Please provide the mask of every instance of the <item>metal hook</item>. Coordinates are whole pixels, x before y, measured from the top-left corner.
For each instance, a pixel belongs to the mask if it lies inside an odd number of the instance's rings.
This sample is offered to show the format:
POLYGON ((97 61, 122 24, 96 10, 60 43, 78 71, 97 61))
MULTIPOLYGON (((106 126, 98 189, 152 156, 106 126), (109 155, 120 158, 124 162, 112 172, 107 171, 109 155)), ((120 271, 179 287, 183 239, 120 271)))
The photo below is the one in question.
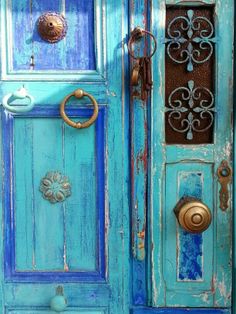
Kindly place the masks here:
POLYGON ((151 54, 144 57, 150 58, 155 54, 157 47, 157 42, 155 36, 150 32, 141 28, 142 27, 137 27, 132 31, 131 32, 131 36, 128 42, 128 52, 130 56, 134 59, 140 59, 140 57, 137 57, 132 53, 131 48, 132 44, 137 41, 138 41, 146 34, 150 36, 153 39, 154 43, 154 48, 151 54))

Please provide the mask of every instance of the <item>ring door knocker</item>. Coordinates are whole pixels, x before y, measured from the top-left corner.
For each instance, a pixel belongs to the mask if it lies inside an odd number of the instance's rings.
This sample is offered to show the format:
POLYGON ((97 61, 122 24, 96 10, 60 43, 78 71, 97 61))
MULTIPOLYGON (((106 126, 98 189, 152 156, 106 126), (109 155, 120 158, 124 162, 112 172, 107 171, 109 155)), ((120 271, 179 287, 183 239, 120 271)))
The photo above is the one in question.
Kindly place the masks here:
POLYGON ((76 90, 65 97, 62 102, 60 108, 60 112, 61 116, 65 122, 66 123, 72 127, 79 129, 86 128, 93 124, 97 118, 98 114, 98 105, 94 97, 81 89, 78 89, 76 90), (88 97, 91 101, 94 107, 94 110, 92 115, 89 120, 86 121, 82 123, 80 121, 76 122, 73 121, 66 115, 65 110, 65 106, 68 100, 73 96, 79 99, 83 98, 84 96, 88 97))
POLYGON ((34 105, 34 99, 27 91, 24 87, 24 86, 12 93, 10 93, 4 96, 2 100, 2 104, 4 108, 10 112, 15 113, 22 113, 27 112, 33 109, 34 105), (27 99, 27 103, 23 105, 14 105, 10 103, 13 101, 18 99, 27 99))
POLYGON ((151 59, 155 53, 157 48, 157 42, 155 36, 150 32, 139 27, 137 27, 131 32, 131 36, 128 42, 128 50, 129 54, 136 62, 133 67, 131 77, 131 84, 132 86, 136 86, 140 83, 138 82, 141 81, 141 100, 146 101, 149 93, 151 89, 153 83, 152 80, 151 59), (148 55, 144 55, 141 57, 136 56, 132 51, 132 44, 138 41, 146 35, 150 36, 153 39, 154 43, 154 47, 152 52, 148 55))

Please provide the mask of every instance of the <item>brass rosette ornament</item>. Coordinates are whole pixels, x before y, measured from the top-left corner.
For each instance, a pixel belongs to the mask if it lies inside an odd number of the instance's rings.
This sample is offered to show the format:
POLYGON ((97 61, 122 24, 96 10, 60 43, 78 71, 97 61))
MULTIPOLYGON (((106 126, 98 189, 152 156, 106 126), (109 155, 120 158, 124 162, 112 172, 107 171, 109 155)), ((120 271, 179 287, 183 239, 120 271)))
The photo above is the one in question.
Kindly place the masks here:
POLYGON ((63 39, 66 35, 68 27, 67 24, 65 17, 61 14, 53 12, 47 12, 45 13, 39 17, 38 22, 38 32, 41 38, 45 41, 51 43, 56 43, 63 39))

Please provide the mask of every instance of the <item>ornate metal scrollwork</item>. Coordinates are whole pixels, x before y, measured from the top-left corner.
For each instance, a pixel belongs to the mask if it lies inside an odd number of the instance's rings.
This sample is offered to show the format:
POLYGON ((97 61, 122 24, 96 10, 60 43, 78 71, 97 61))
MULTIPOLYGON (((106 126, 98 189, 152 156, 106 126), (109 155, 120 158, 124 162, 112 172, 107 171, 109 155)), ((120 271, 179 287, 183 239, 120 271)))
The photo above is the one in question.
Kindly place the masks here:
POLYGON ((167 48, 167 55, 175 62, 179 64, 187 63, 187 69, 189 72, 193 71, 194 64, 200 64, 204 63, 210 59, 212 55, 214 50, 213 45, 216 41, 214 37, 214 29, 213 25, 210 20, 203 16, 194 16, 194 10, 187 10, 187 17, 183 16, 179 16, 174 18, 169 24, 167 28, 167 36, 166 40, 167 48))
POLYGON ((166 109, 167 114, 168 122, 171 128, 175 131, 181 133, 187 133, 186 140, 193 140, 193 131, 198 132, 204 132, 209 129, 212 125, 214 121, 214 114, 215 110, 214 105, 214 97, 211 91, 204 87, 195 87, 194 81, 190 80, 188 83, 188 87, 180 87, 173 90, 169 96, 168 101, 168 107, 166 109))
POLYGON ((71 195, 71 186, 67 177, 56 171, 51 171, 46 173, 45 177, 42 178, 40 185, 40 190, 42 193, 44 198, 51 202, 51 203, 62 202, 69 196, 71 195))

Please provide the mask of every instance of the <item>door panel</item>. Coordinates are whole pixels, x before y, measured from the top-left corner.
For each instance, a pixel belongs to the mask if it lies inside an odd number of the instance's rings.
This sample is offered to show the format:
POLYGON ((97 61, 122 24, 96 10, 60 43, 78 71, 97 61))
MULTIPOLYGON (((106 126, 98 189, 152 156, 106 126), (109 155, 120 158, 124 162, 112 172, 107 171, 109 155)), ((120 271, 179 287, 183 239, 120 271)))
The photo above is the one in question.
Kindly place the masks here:
MULTIPOLYGON (((185 19, 190 18, 189 13, 193 14, 193 18, 199 16, 197 3, 193 1, 183 3, 159 1, 153 11, 160 14, 153 14, 152 24, 157 33, 160 48, 159 55, 155 55, 154 68, 160 68, 159 72, 154 71, 154 78, 160 89, 154 89, 152 113, 151 117, 152 121, 151 156, 153 156, 151 168, 155 170, 151 179, 151 189, 156 192, 151 195, 151 215, 150 244, 155 243, 151 255, 151 268, 150 272, 155 274, 152 284, 152 304, 156 306, 223 307, 231 307, 231 243, 232 239, 230 234, 231 216, 231 200, 227 209, 223 211, 220 207, 219 184, 217 176, 217 170, 223 160, 227 160, 231 166, 232 129, 231 125, 232 103, 232 90, 228 82, 232 80, 232 46, 233 38, 230 32, 225 36, 224 20, 228 22, 229 28, 233 27, 232 11, 233 1, 226 2, 216 1, 211 2, 213 11, 216 42, 214 46, 213 62, 213 70, 208 66, 209 74, 214 73, 210 82, 213 87, 214 103, 215 107, 213 141, 211 145, 204 139, 204 146, 193 142, 196 136, 199 140, 201 135, 195 132, 192 138, 186 131, 185 135, 188 142, 167 144, 165 139, 166 135, 164 129, 169 128, 168 120, 158 124, 160 117, 160 112, 166 111, 165 106, 169 107, 171 103, 183 106, 186 110, 190 109, 179 97, 172 101, 172 91, 183 86, 190 88, 189 82, 195 79, 194 70, 202 77, 198 84, 202 89, 207 88, 211 90, 205 78, 208 74, 196 61, 191 72, 187 67, 187 63, 179 64, 173 61, 173 66, 176 72, 175 80, 171 79, 165 71, 165 63, 170 62, 170 58, 166 51, 169 42, 163 43, 163 38, 167 37, 165 30, 168 25, 164 23, 166 14, 165 9, 169 10, 178 8, 185 11, 185 19), (213 217, 210 227, 200 235, 192 235, 180 229, 173 210, 178 201, 183 195, 197 197, 207 204, 211 210, 213 217), (168 83, 169 79, 175 86, 169 93, 164 86, 168 83), (183 65, 185 69, 185 75, 181 74, 183 65), (178 74, 184 82, 179 83, 178 74), (180 75, 177 71, 180 66, 180 75)), ((193 116, 196 117, 194 109, 198 100, 193 96, 193 116)), ((200 92, 202 99, 206 100, 205 92, 200 92)), ((200 7, 204 12, 204 5, 210 4, 205 2, 200 7)), ((184 30, 181 36, 185 36, 184 30)), ((187 43, 191 42, 191 36, 187 43)), ((179 119, 178 114, 174 118, 179 119)))
MULTIPOLYGON (((46 274, 54 271, 57 278, 65 278, 70 281, 81 277, 85 280, 104 280, 105 253, 104 248, 104 151, 105 147, 104 132, 104 111, 101 107, 96 125, 77 134, 70 127, 65 125, 59 116, 59 112, 53 109, 37 108, 25 117, 21 116, 10 117, 6 114, 3 123, 4 130, 3 137, 3 145, 10 148, 5 155, 4 164, 10 167, 4 169, 7 178, 12 180, 5 182, 4 189, 10 192, 5 201, 5 206, 12 208, 12 215, 6 215, 6 224, 12 226, 11 230, 6 229, 6 239, 5 250, 7 257, 5 264, 5 269, 10 281, 12 276, 25 281, 35 281, 35 276, 44 280, 51 280, 46 274), (40 192, 41 181, 50 170, 55 176, 57 172, 67 174, 71 187, 71 195, 65 203, 52 204, 43 197, 47 191, 40 192), (11 156, 17 156, 13 166, 11 156), (9 137, 10 132, 13 138, 9 137), (88 135, 90 140, 86 140, 88 135)), ((85 109, 70 109, 70 115, 85 119, 91 115, 91 110, 85 109)))
POLYGON ((56 0, 51 3, 44 1, 35 1, 31 2, 27 0, 21 1, 13 1, 11 3, 7 1, 9 6, 9 10, 7 16, 9 22, 7 31, 9 35, 9 48, 8 53, 12 56, 10 67, 13 72, 18 73, 23 70, 29 72, 29 65, 31 61, 31 56, 34 55, 34 71, 62 70, 64 71, 95 70, 95 56, 93 47, 94 39, 94 1, 90 0, 85 2, 56 0), (68 22, 68 27, 66 40, 60 42, 56 45, 50 45, 42 40, 37 31, 35 23, 38 19, 40 15, 47 11, 64 12, 68 22), (22 32, 22 25, 24 27, 22 32))
MULTIPOLYGON (((51 313, 51 311, 33 310, 23 310, 17 311, 19 310, 9 310, 5 313, 14 314, 24 314, 22 313, 31 314, 35 314, 33 313, 40 314, 51 313)), ((80 313, 83 314, 103 314, 107 312, 102 310, 100 310, 102 311, 86 309, 80 309, 82 310, 67 311, 68 314, 80 313)))
POLYGON ((224 159, 232 168, 232 69, 233 33, 230 31, 225 34, 225 24, 227 20, 227 29, 233 29, 233 1, 187 1, 161 0, 154 1, 150 7, 145 1, 138 1, 131 4, 130 11, 132 24, 131 30, 138 25, 151 31, 157 39, 158 49, 152 60, 153 72, 153 93, 149 104, 142 103, 134 92, 135 88, 131 88, 131 113, 133 118, 132 147, 131 156, 133 179, 132 209, 133 213, 132 238, 141 255, 134 254, 133 271, 133 303, 144 308, 134 309, 133 313, 183 313, 187 311, 195 313, 204 313, 231 312, 231 278, 232 272, 231 247, 232 243, 231 226, 232 215, 231 186, 228 186, 230 197, 226 211, 220 208, 220 185, 217 174, 218 168, 224 159), (183 196, 198 198, 211 209, 212 223, 204 233, 192 234, 181 228, 174 213, 175 206, 183 196), (204 61, 193 61, 192 56, 196 59, 201 56, 198 44, 207 24, 214 29, 206 40, 212 44, 213 52, 205 41, 204 61), (193 121, 201 111, 197 107, 208 103, 208 109, 213 114, 205 115, 205 121, 193 121), (169 57, 168 46, 172 39, 175 53, 182 58, 181 62, 176 62, 169 57), (167 33, 171 21, 176 18, 175 29, 167 33), (143 163, 146 150, 149 162, 146 169, 143 163), (145 202, 137 191, 147 191, 145 202), (181 16, 183 29, 177 29, 181 16), (204 20, 203 27, 199 23, 201 16, 204 20), (188 91, 195 91, 188 99, 188 91), (182 45, 186 45, 185 52, 181 51, 182 45), (199 22, 187 23, 195 18, 199 22), (193 96, 197 89, 199 93, 197 97, 193 96), (144 231, 141 240, 139 231, 144 231), (211 56, 206 58, 207 50, 211 56), (202 126, 202 131, 195 130, 202 126), (198 104, 199 99, 204 101, 198 104), (192 38, 194 43, 190 45, 192 38), (183 103, 189 101, 188 105, 183 103))
MULTIPOLYGON (((1 209, 3 220, 0 226, 3 239, 0 243, 1 255, 1 280, 0 299, 1 313, 15 314, 52 313, 50 303, 58 287, 62 287, 67 303, 66 313, 98 314, 155 313, 204 313, 231 314, 232 240, 232 205, 230 184, 228 209, 220 209, 220 185, 217 173, 223 159, 232 167, 232 94, 233 0, 180 1, 176 0, 91 1, 59 0, 53 2, 33 0, 1 0, 1 74, 0 97, 12 93, 24 84, 35 100, 35 107, 29 112, 21 114, 12 113, 2 108, 1 113, 2 128, 1 133, 3 205, 1 209), (139 98, 140 86, 133 88, 128 85, 129 71, 135 61, 128 58, 126 43, 128 33, 138 25, 155 34, 158 49, 152 59, 153 75, 153 89, 147 103, 139 98), (78 88, 82 88, 96 99, 99 109, 98 120, 87 129, 70 128, 61 118, 59 107, 62 99, 78 88), (198 234, 189 233, 180 227, 173 210, 182 197, 194 197, 208 206, 212 214, 212 222, 207 230, 198 234), (63 13, 69 25, 65 38, 57 43, 49 44, 41 39, 37 30, 37 18, 47 11, 63 13), (170 43, 174 44, 174 53, 187 59, 176 62, 168 49, 170 43), (197 60, 200 49, 206 60, 197 60), (176 17, 174 30, 168 30, 176 17), (181 45, 185 45, 182 53, 178 54, 181 45)), ((85 121, 94 113, 90 100, 85 97, 79 99, 72 98, 66 105, 66 112, 73 121, 85 121)), ((146 37, 144 48, 151 48, 146 37)))
MULTIPOLYGON (((194 283, 194 292, 188 294, 188 299, 192 301, 193 306, 198 306, 199 302, 205 305, 212 303, 211 289, 212 283, 212 277, 214 266, 213 255, 214 257, 213 246, 213 232, 214 222, 205 232, 198 234, 192 234, 184 230, 179 225, 173 218, 173 209, 181 197, 187 196, 200 199, 213 211, 213 198, 209 191, 209 187, 213 187, 213 180, 212 176, 213 170, 211 164, 191 163, 183 163, 181 164, 166 164, 166 171, 166 183, 166 190, 165 199, 166 206, 163 215, 163 221, 166 226, 164 236, 164 243, 169 243, 164 248, 164 279, 166 283, 166 296, 167 302, 171 304, 174 300, 178 299, 178 304, 185 306, 186 302, 186 294, 183 295, 182 290, 187 291, 194 283), (176 247, 176 250, 171 249, 176 247)), ((212 211, 213 220, 215 216, 212 211)))
POLYGON ((46 1, 33 1, 25 0, 20 2, 7 0, 2 2, 2 17, 1 21, 4 31, 3 36, 4 44, 7 45, 7 49, 2 51, 2 78, 13 80, 36 80, 40 81, 43 79, 56 81, 60 80, 64 81, 66 77, 71 80, 77 81, 79 76, 90 80, 91 75, 98 78, 98 72, 104 72, 104 49, 105 33, 103 30, 104 13, 102 0, 94 1, 90 0, 85 3, 73 1, 56 0, 52 4, 46 1), (43 14, 49 12, 60 12, 66 17, 67 25, 65 39, 54 44, 49 44, 42 39, 39 34, 37 28, 38 19, 43 14))
MULTIPOLYGON (((7 94, 12 93, 24 84, 29 93, 35 100, 35 106, 30 112, 15 114, 1 108, 1 133, 3 204, 1 211, 3 219, 1 232, 4 236, 1 245, 1 282, 0 313, 53 313, 50 303, 59 287, 63 287, 63 296, 67 301, 65 312, 87 314, 128 313, 129 309, 129 262, 126 258, 129 253, 128 166, 128 112, 126 108, 126 89, 123 83, 125 63, 123 38, 127 32, 127 15, 126 4, 121 1, 55 1, 51 4, 47 1, 2 1, 1 2, 1 61, 1 99, 7 94), (93 125, 85 129, 76 129, 69 126, 62 120, 60 113, 60 104, 65 97, 79 87, 94 97, 98 104, 98 118, 93 125), (43 41, 37 31, 37 18, 48 11, 63 13, 68 24, 67 34, 63 40, 53 44, 43 41)), ((93 113, 90 98, 84 97, 81 99, 71 98, 66 105, 66 114, 74 121, 84 122, 90 118, 93 113)), ((22 106, 23 100, 14 100, 16 105, 22 106)))

